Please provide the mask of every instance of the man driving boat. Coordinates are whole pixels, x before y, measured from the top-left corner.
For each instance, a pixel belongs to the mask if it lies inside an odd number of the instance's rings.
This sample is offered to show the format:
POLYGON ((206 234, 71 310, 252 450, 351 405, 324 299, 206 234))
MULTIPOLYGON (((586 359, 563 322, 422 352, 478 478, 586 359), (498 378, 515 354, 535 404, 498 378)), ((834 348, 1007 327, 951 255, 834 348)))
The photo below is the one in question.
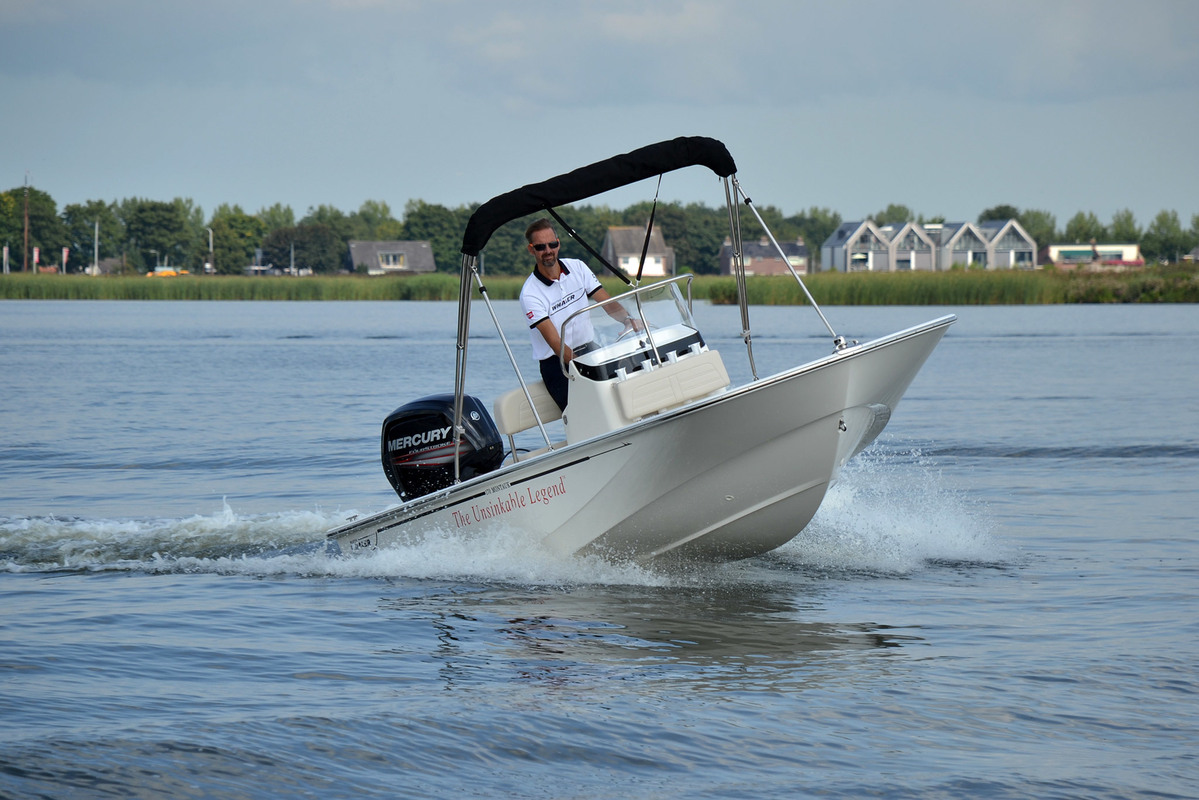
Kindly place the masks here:
MULTIPOLYGON (((525 282, 520 293, 520 303, 530 328, 533 353, 538 360, 542 378, 549 392, 560 408, 565 409, 568 398, 568 378, 563 374, 558 353, 564 343, 563 357, 565 365, 586 350, 593 340, 594 330, 588 315, 580 315, 571 321, 569 329, 563 334, 560 327, 570 315, 592 303, 611 299, 609 294, 584 262, 578 259, 559 259, 560 241, 550 220, 543 218, 532 223, 525 232, 528 249, 535 261, 534 270, 525 282)), ((638 328, 639 324, 617 302, 604 307, 605 311, 618 322, 638 328)))

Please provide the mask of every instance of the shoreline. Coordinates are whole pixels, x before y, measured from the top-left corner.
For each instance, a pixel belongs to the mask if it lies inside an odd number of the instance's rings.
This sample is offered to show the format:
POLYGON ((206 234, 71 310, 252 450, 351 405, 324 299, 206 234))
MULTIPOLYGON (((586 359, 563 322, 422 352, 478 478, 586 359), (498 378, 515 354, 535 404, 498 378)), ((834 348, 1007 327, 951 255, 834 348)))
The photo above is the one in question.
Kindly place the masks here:
MULTIPOLYGON (((1046 305, 1088 303, 1199 303, 1199 269, 1191 264, 1115 272, 1090 272, 1046 270, 956 270, 948 272, 863 273, 816 273, 803 279, 820 305, 1046 305)), ((200 300, 251 301, 457 301, 459 289, 458 275, 442 273, 402 277, 322 276, 298 277, 184 276, 168 278, 70 276, 14 273, 0 276, 0 300, 200 300)), ((747 278, 748 301, 753 305, 804 305, 807 301, 800 286, 789 276, 760 276, 747 278)), ((736 283, 731 276, 696 276, 691 288, 694 299, 721 304, 736 304, 736 283)), ((493 300, 517 300, 525 276, 495 276, 485 279, 489 294, 493 300)), ((613 295, 623 286, 613 278, 600 278, 613 295)))

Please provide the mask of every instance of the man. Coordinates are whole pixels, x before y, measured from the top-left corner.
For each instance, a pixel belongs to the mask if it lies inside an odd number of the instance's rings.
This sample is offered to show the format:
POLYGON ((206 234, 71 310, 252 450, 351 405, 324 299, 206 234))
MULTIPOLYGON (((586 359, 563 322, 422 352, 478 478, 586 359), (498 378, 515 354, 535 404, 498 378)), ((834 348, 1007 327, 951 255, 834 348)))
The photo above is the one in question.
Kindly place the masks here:
MULTIPOLYGON (((552 397, 563 410, 567 405, 569 381, 562 371, 558 353, 564 342, 564 360, 567 365, 575 357, 575 350, 591 343, 595 332, 588 315, 577 316, 563 335, 560 327, 570 315, 592 303, 611 298, 585 263, 575 259, 559 259, 560 241, 550 220, 542 218, 532 223, 525 232, 529 252, 535 260, 534 270, 525 283, 520 294, 521 305, 529 324, 534 355, 539 361, 541 376, 552 397)), ((618 322, 640 328, 617 302, 604 309, 618 322)))

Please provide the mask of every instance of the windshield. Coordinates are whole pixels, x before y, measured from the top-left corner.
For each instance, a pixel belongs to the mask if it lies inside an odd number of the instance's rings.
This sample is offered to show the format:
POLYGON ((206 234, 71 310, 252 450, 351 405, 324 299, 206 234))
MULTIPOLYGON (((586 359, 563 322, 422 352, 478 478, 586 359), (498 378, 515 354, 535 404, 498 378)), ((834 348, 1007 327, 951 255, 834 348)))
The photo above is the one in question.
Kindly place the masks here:
POLYGON ((692 320, 689 298, 685 300, 679 284, 686 281, 689 291, 691 276, 687 275, 636 289, 578 312, 566 320, 564 328, 576 325, 588 330, 589 346, 576 348, 576 362, 582 374, 597 379, 605 379, 612 376, 618 368, 631 372, 642 368, 647 363, 661 363, 688 351, 693 346, 702 347, 703 341, 692 320))
POLYGON ((689 295, 691 276, 687 275, 636 289, 578 312, 567 320, 564 327, 590 324, 593 333, 592 340, 595 346, 603 347, 631 339, 645 339, 636 335, 648 325, 650 337, 655 337, 658 331, 681 325, 694 330, 689 301, 683 297, 678 284, 686 280, 689 295))

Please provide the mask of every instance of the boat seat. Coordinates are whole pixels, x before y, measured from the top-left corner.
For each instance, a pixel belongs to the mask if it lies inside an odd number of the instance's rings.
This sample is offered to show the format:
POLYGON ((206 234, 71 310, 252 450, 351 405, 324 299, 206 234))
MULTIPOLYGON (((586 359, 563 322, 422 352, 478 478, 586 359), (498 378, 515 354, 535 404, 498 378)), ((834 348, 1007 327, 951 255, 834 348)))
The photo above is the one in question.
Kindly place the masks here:
POLYGON ((561 418, 562 411, 550 394, 542 380, 526 385, 537 411, 536 417, 523 389, 519 387, 509 391, 497 398, 493 405, 493 416, 500 434, 510 436, 536 426, 538 415, 543 423, 548 423, 561 418))
POLYGON ((615 387, 622 412, 627 419, 634 420, 656 412, 679 406, 727 387, 730 380, 719 353, 713 349, 660 366, 652 371, 634 373, 615 387))

